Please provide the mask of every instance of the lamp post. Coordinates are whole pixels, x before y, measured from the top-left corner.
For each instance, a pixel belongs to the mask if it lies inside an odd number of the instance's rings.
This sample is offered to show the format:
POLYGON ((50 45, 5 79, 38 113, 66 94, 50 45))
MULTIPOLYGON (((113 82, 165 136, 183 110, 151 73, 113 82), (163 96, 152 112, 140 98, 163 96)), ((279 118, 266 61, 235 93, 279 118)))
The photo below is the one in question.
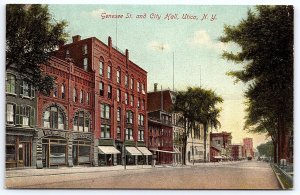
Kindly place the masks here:
MULTIPOLYGON (((126 150, 125 145, 126 137, 126 133, 125 131, 124 134, 123 147, 123 158, 124 166, 124 170, 126 170, 126 150)), ((124 130, 126 131, 126 129, 124 130)))

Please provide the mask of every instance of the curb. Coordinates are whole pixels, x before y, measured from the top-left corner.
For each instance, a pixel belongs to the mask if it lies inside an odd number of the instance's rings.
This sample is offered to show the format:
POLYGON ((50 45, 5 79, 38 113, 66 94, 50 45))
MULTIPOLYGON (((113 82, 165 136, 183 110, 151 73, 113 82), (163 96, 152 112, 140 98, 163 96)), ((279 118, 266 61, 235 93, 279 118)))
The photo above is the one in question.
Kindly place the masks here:
POLYGON ((274 173, 276 177, 278 182, 283 190, 285 190, 286 189, 280 179, 278 175, 275 170, 274 166, 270 164, 271 169, 272 167, 273 173, 274 173))

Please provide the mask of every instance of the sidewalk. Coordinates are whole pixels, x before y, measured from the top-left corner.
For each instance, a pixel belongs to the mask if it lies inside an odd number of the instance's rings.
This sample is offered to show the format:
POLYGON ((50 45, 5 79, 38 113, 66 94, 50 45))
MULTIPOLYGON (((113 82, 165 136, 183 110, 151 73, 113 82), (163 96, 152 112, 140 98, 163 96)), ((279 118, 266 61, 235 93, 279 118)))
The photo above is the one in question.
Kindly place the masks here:
MULTIPOLYGON (((6 178, 18 177, 39 176, 51 175, 68 174, 87 173, 92 172, 96 172, 117 171, 135 170, 142 169, 150 169, 153 167, 150 165, 127 165, 125 170, 123 165, 117 165, 117 166, 97 167, 85 167, 81 166, 69 167, 49 168, 39 169, 34 168, 30 168, 14 170, 6 170, 5 175, 6 178)), ((156 168, 160 168, 163 166, 156 166, 156 168)))

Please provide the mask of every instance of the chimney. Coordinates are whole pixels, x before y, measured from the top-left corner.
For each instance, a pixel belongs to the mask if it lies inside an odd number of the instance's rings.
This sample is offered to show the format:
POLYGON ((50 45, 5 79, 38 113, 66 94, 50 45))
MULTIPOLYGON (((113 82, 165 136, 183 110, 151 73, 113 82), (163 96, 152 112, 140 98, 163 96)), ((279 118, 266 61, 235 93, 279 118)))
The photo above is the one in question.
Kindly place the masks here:
POLYGON ((157 89, 158 83, 154 83, 154 92, 157 92, 157 89))
POLYGON ((112 45, 112 40, 110 36, 108 38, 108 45, 111 49, 112 45))
POLYGON ((128 67, 129 61, 129 53, 128 49, 125 50, 126 62, 126 67, 128 67))
POLYGON ((76 35, 72 37, 73 41, 73 43, 77 42, 81 40, 81 36, 80 35, 76 35))

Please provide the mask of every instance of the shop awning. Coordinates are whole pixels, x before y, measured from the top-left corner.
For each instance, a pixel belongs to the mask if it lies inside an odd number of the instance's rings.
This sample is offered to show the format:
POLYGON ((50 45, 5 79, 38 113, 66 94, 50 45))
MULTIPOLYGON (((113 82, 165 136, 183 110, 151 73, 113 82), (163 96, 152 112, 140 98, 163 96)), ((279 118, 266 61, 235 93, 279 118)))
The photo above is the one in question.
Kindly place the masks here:
POLYGON ((161 150, 156 149, 158 150, 154 149, 153 151, 165 153, 168 153, 177 154, 178 152, 171 151, 161 150))
POLYGON ((212 158, 218 159, 222 159, 222 156, 215 156, 212 158))
POLYGON ((174 150, 175 152, 180 154, 181 153, 178 149, 174 147, 174 150))
POLYGON ((126 151, 131 155, 144 155, 135 147, 126 147, 126 151))
POLYGON ((99 152, 101 154, 118 154, 121 152, 118 150, 113 146, 98 146, 99 152))
POLYGON ((138 150, 144 155, 152 155, 152 153, 145 147, 137 147, 138 150))

